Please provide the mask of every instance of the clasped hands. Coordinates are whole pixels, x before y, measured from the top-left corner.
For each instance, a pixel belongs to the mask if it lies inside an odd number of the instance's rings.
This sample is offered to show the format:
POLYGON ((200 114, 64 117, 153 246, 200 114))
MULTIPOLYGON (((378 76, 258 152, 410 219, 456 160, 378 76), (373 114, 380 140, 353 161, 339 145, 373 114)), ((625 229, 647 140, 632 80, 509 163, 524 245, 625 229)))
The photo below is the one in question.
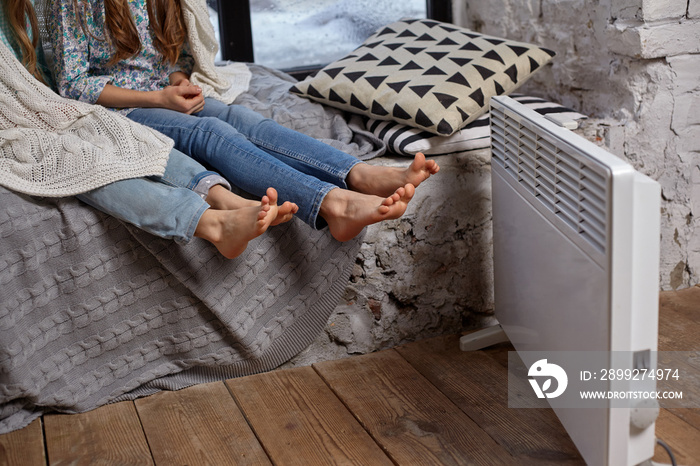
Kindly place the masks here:
POLYGON ((165 87, 162 91, 163 103, 163 107, 183 113, 188 114, 193 114, 202 110, 205 104, 203 93, 201 87, 195 85, 190 82, 188 76, 182 72, 178 71, 170 74, 170 85, 165 87))

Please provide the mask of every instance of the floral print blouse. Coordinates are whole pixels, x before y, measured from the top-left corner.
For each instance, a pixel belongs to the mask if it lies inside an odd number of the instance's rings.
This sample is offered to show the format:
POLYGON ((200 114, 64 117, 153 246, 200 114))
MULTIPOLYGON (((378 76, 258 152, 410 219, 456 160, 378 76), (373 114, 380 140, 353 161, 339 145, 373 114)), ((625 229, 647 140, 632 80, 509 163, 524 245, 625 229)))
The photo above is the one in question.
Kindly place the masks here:
MULTIPOLYGON (((193 65, 193 60, 186 45, 181 52, 179 61, 175 66, 171 66, 154 46, 152 30, 149 26, 149 19, 145 0, 128 0, 128 4, 142 44, 141 50, 134 56, 111 65, 109 62, 115 51, 105 29, 105 12, 103 0, 80 2, 80 17, 76 13, 74 0, 52 0, 51 13, 49 20, 49 30, 54 58, 54 73, 59 93, 63 96, 95 104, 106 84, 111 84, 118 87, 142 91, 153 91, 162 89, 169 84, 169 75, 176 71, 182 71, 189 75, 193 65)), ((128 113, 131 109, 122 109, 119 113, 128 113)))

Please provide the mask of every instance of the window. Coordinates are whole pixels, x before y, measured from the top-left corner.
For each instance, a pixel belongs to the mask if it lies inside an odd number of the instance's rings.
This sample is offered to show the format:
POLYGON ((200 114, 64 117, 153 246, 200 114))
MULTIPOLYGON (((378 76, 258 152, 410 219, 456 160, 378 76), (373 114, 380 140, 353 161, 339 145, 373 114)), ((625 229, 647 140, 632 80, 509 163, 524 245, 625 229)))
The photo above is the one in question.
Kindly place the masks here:
POLYGON ((221 58, 228 60, 252 62, 291 72, 316 69, 345 55, 358 46, 374 31, 384 25, 402 18, 429 18, 451 22, 451 4, 449 0, 340 0, 208 0, 209 6, 217 13, 221 48, 221 58))

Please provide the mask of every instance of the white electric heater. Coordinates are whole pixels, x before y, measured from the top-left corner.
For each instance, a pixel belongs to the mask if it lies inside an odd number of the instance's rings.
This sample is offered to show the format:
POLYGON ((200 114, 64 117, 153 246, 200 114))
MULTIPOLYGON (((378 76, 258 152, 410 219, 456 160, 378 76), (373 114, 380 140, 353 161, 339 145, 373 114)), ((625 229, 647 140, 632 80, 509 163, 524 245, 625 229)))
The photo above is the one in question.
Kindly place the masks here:
MULTIPOLYGON (((658 321, 658 282, 660 227, 660 185, 639 172, 629 164, 576 134, 507 97, 495 97, 491 102, 493 227, 495 315, 507 337, 519 353, 534 351, 607 351, 630 356, 622 364, 631 368, 656 364, 658 321)), ((649 460, 655 453, 654 417, 639 421, 635 407, 602 409, 554 409, 586 462, 591 465, 637 465, 649 460)), ((610 389, 626 389, 625 382, 611 382, 610 389)))

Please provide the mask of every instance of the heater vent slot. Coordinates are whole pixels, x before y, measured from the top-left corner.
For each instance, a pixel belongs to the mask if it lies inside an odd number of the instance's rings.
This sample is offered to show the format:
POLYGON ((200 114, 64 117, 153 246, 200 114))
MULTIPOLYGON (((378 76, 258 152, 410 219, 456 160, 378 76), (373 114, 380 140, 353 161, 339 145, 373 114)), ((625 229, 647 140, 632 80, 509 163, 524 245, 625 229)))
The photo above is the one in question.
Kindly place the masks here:
POLYGON ((553 214, 578 235, 600 252, 605 253, 607 237, 607 211, 608 188, 607 171, 598 162, 529 121, 514 114, 510 110, 491 106, 492 162, 501 166, 510 177, 527 193, 531 194, 540 205, 553 214))

